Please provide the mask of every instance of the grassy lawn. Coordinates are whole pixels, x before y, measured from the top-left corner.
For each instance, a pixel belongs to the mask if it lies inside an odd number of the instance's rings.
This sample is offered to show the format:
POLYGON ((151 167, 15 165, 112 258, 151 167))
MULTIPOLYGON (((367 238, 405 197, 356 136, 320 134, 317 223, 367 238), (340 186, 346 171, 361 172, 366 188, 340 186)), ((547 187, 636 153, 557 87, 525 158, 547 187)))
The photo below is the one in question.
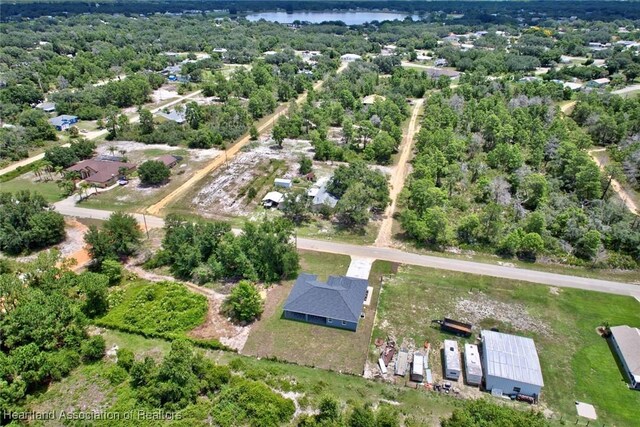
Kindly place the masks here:
POLYGON ((34 183, 32 179, 24 176, 20 176, 9 181, 0 183, 0 192, 15 192, 21 190, 29 190, 41 194, 48 202, 53 203, 63 199, 62 191, 55 181, 40 182, 34 183))
POLYGON ((314 220, 297 228, 298 236, 303 237, 325 240, 332 240, 354 244, 365 245, 372 245, 377 237, 380 223, 379 221, 371 222, 361 231, 355 232, 351 230, 344 230, 337 227, 329 221, 318 218, 314 218, 314 220))
MULTIPOLYGON (((377 301, 378 280, 370 280, 370 284, 375 288, 370 306, 364 308, 366 318, 361 320, 356 332, 288 320, 284 319, 282 307, 293 285, 293 281, 286 282, 269 290, 263 318, 254 325, 242 353, 262 357, 273 357, 302 365, 322 368, 334 371, 362 375, 377 301), (296 343, 296 349, 292 349, 291 343, 296 343)), ((302 252, 302 271, 320 275, 321 280, 330 275, 340 275, 346 273, 349 263, 348 256, 302 252)))
MULTIPOLYGON (((559 289, 513 281, 417 267, 402 266, 397 275, 386 277, 381 294, 373 337, 394 336, 398 344, 407 338, 420 345, 426 340, 432 343, 432 348, 439 348, 443 340, 451 337, 431 327, 431 320, 446 316, 474 323, 474 339, 481 328, 498 327, 499 331, 532 337, 535 341, 542 367, 545 384, 542 395, 542 405, 551 409, 558 418, 562 414, 565 418, 575 416, 575 400, 594 404, 598 414, 598 424, 615 425, 633 425, 636 420, 636 408, 640 406, 640 394, 628 389, 607 342, 596 333, 596 328, 607 321, 612 325, 626 324, 640 327, 639 303, 633 298, 569 289, 559 289)), ((431 351, 429 363, 435 376, 441 376, 440 352, 431 351)), ((370 360, 377 358, 377 352, 370 351, 370 360)))

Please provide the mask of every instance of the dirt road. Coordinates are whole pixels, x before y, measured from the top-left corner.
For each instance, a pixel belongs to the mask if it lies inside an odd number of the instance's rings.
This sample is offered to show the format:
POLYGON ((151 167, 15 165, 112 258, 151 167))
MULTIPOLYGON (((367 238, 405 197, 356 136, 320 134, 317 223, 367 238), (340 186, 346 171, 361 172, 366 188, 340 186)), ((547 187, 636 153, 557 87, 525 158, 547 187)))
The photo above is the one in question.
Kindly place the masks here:
MULTIPOLYGON (((245 135, 229 148, 225 150, 224 154, 217 157, 197 172, 179 187, 170 193, 158 202, 147 209, 147 212, 152 215, 159 215, 162 210, 170 203, 182 195, 188 190, 222 165, 232 160, 241 149, 250 142, 250 135, 245 135)), ((278 118, 287 113, 287 105, 281 105, 264 123, 257 127, 258 133, 262 134, 270 129, 278 118)), ((307 91, 298 98, 297 103, 300 104, 304 103, 307 97, 307 91)), ((313 89, 316 90, 320 89, 324 82, 324 79, 314 84, 313 89)), ((339 73, 346 69, 348 64, 344 63, 336 70, 339 73)))
POLYGON ((640 91, 640 84, 636 84, 634 85, 628 86, 624 88, 612 91, 613 94, 619 95, 623 95, 631 93, 638 91, 640 91))
POLYGON ((400 148, 400 155, 397 165, 393 168, 390 180, 390 194, 391 202, 385 212, 385 217, 382 222, 379 232, 374 245, 380 247, 390 246, 392 235, 393 215, 396 209, 397 200, 406 179, 408 168, 408 163, 412 154, 415 136, 419 129, 418 116, 424 100, 419 98, 414 104, 410 120, 400 148))
MULTIPOLYGON (((635 199, 634 195, 625 189, 619 181, 613 179, 611 182, 611 187, 625 204, 631 212, 637 215, 640 215, 640 204, 635 199)), ((605 148, 599 148, 597 149, 592 149, 587 151, 591 158, 594 160, 601 170, 604 170, 606 163, 601 159, 593 153, 603 152, 607 152, 605 148)))

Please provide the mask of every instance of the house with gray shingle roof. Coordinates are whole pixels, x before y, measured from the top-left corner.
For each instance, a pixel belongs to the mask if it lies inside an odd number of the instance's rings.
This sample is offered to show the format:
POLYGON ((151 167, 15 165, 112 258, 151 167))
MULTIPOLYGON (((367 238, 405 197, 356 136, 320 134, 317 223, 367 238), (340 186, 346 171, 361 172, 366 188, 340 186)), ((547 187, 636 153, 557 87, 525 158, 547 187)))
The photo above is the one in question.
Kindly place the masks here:
POLYGON ((341 276, 330 276, 326 283, 318 280, 317 275, 301 273, 298 277, 283 307, 284 317, 288 319, 302 321, 310 323, 356 331, 362 312, 362 308, 366 298, 368 285, 368 280, 341 276))

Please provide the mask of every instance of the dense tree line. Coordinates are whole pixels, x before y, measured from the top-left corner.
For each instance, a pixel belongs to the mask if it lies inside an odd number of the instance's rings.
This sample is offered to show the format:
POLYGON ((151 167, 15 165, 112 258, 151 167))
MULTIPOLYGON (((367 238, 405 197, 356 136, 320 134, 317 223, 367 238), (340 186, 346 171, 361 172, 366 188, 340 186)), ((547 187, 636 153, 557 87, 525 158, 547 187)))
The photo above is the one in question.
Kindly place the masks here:
POLYGON ((165 228, 166 232, 162 249, 147 265, 151 267, 167 265, 176 277, 203 283, 225 279, 230 280, 244 279, 255 281, 273 282, 294 277, 298 271, 298 255, 292 241, 293 235, 293 225, 285 219, 278 219, 271 221, 264 221, 257 224, 250 222, 245 223, 242 233, 238 236, 234 235, 229 224, 222 222, 191 222, 175 215, 171 215, 166 218, 165 228))
POLYGON ((636 188, 640 188, 640 99, 636 98, 625 99, 614 95, 599 96, 594 94, 580 96, 571 116, 590 136, 595 145, 607 147, 607 151, 615 162, 607 171, 608 178, 624 179, 636 188))
MULTIPOLYGON (((610 198, 607 180, 585 150, 593 143, 593 134, 558 114, 551 101, 556 90, 546 84, 512 84, 505 82, 483 82, 469 75, 449 98, 436 93, 427 100, 422 128, 417 138, 414 168, 404 192, 405 209, 401 216, 401 222, 409 237, 420 243, 442 248, 454 244, 477 248, 491 248, 503 255, 532 260, 541 254, 579 264, 586 262, 603 266, 635 268, 640 255, 640 233, 638 221, 623 205, 610 198)), ((580 123, 581 106, 572 116, 580 123)))
POLYGON ((72 143, 67 147, 59 146, 46 150, 44 159, 54 168, 67 168, 82 160, 87 159, 92 157, 96 148, 96 144, 89 140, 81 139, 72 143))
POLYGON ((28 157, 28 150, 42 145, 47 141, 54 141, 57 139, 55 128, 48 122, 48 118, 46 114, 40 110, 30 109, 26 109, 17 115, 14 127, 5 128, 5 127, 0 128, 0 163, 5 160, 16 161, 28 157))
POLYGON ((0 317, 0 394, 0 408, 4 411, 16 411, 21 409, 25 398, 53 381, 57 381, 66 376, 83 361, 90 363, 103 357, 105 349, 104 340, 100 337, 89 338, 86 331, 87 319, 104 313, 107 308, 107 295, 108 277, 94 273, 75 274, 61 264, 56 251, 39 254, 38 258, 30 263, 11 267, 0 274, 0 299, 3 313, 0 317))
POLYGON ((0 193, 0 250, 13 255, 54 245, 63 241, 66 235, 63 215, 54 211, 41 195, 26 190, 14 193, 0 193))

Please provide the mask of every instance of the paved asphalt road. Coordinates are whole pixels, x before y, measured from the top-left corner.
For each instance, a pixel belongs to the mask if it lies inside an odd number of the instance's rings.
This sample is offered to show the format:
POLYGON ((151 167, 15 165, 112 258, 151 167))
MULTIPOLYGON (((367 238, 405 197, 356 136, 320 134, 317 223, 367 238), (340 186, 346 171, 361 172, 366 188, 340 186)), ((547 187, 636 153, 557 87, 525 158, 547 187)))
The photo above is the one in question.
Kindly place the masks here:
MULTIPOLYGON (((640 300, 640 285, 565 275, 512 267, 501 266, 470 261, 411 253, 392 248, 384 247, 363 246, 345 243, 304 238, 297 237, 296 241, 298 249, 340 254, 364 258, 372 258, 399 263, 440 269, 530 282, 559 287, 564 287, 596 291, 614 294, 634 296, 640 300)), ((55 204, 56 210, 64 215, 84 218, 107 219, 111 212, 97 209, 89 209, 76 206, 72 197, 55 204)), ((133 214, 143 227, 145 218, 148 228, 159 228, 164 226, 164 220, 159 217, 149 215, 133 214)))

